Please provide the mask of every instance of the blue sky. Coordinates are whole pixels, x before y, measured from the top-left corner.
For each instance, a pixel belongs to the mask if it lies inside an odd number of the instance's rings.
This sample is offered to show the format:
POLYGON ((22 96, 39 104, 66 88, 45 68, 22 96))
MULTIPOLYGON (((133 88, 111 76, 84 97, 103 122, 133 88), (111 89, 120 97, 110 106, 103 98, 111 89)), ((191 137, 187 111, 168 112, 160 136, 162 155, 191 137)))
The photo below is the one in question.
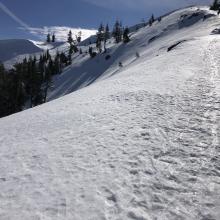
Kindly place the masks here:
POLYGON ((36 38, 26 31, 18 28, 22 26, 28 26, 36 28, 47 26, 62 26, 87 28, 90 29, 97 28, 100 22, 112 24, 117 19, 122 20, 123 24, 130 25, 137 23, 144 18, 148 18, 153 13, 157 15, 163 14, 171 10, 188 5, 195 4, 210 4, 211 0, 61 0, 0 0, 0 39, 11 38, 36 38))

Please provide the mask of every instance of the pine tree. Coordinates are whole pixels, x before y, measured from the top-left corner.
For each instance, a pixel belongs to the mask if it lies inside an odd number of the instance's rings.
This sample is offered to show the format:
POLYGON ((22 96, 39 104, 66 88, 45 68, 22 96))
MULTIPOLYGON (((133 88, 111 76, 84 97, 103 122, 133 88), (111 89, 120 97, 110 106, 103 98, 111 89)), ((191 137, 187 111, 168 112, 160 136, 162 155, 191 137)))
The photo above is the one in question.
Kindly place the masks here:
POLYGON ((47 99, 48 92, 51 86, 52 80, 52 76, 50 64, 46 69, 45 67, 45 73, 44 80, 42 88, 43 88, 43 101, 44 103, 48 100, 47 99))
POLYGON ((50 43, 51 41, 51 36, 48 32, 47 38, 47 42, 50 43))
POLYGON ((104 31, 104 52, 106 52, 107 51, 106 46, 107 40, 110 39, 110 33, 108 24, 107 24, 104 31))
POLYGON ((68 65, 71 65, 72 63, 72 55, 74 50, 73 49, 73 45, 71 45, 69 49, 68 56, 68 65))
POLYGON ((113 32, 113 36, 115 39, 116 43, 117 43, 121 42, 122 38, 122 24, 117 20, 114 26, 113 32))
POLYGON ((80 43, 81 41, 82 36, 82 32, 80 31, 78 34, 77 38, 77 42, 80 43))
POLYGON ((61 67, 64 63, 64 66, 67 66, 68 64, 68 59, 64 52, 63 51, 60 55, 60 57, 61 67))
POLYGON ((105 28, 105 34, 104 38, 105 36, 105 40, 106 42, 109 38, 110 40, 110 34, 109 25, 107 24, 105 28))
POLYGON ((3 117, 9 115, 7 114, 9 110, 8 109, 9 100, 7 99, 9 98, 8 93, 8 84, 6 78, 7 74, 4 66, 1 62, 0 65, 0 117, 3 117))
POLYGON ((153 13, 151 17, 149 20, 149 26, 152 26, 153 22, 154 24, 155 19, 153 13))
POLYGON ((55 34, 53 34, 52 37, 52 42, 55 42, 56 40, 55 34))
POLYGON ((60 55, 58 51, 57 53, 54 60, 54 69, 55 73, 54 71, 55 74, 60 74, 62 71, 61 63, 60 59, 60 55))
POLYGON ((153 24, 155 20, 154 15, 155 14, 152 14, 151 19, 151 20, 153 24))
POLYGON ((102 51, 102 42, 104 41, 105 37, 104 27, 102 23, 101 23, 98 29, 98 31, 96 35, 96 46, 100 54, 102 51))
POLYGON ((98 54, 95 52, 93 52, 93 48, 91 47, 89 47, 89 53, 91 58, 93 58, 98 54))
POLYGON ((5 69, 4 65, 0 62, 0 83, 4 83, 5 77, 6 72, 5 69))
POLYGON ((216 11, 220 9, 220 5, 219 0, 214 0, 214 1, 210 8, 211 10, 215 10, 216 11))
POLYGON ((92 47, 89 47, 89 51, 90 57, 92 57, 93 49, 92 47))
POLYGON ((47 61, 51 59, 51 56, 48 48, 45 55, 45 60, 47 61))
POLYGON ((128 43, 130 40, 129 35, 129 31, 128 27, 126 27, 123 34, 123 41, 124 43, 128 43))
POLYGON ((70 30, 68 34, 68 37, 67 42, 71 45, 73 42, 72 31, 70 30))

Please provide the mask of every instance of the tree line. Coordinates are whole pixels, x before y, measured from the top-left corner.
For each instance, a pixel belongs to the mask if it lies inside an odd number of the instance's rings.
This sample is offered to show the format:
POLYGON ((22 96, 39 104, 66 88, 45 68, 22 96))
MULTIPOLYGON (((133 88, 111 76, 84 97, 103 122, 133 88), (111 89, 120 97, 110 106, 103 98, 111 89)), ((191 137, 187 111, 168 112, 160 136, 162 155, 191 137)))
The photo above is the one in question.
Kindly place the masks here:
POLYGON ((220 14, 220 1, 218 0, 214 0, 212 5, 210 6, 210 10, 218 11, 218 14, 220 14))
POLYGON ((52 58, 48 49, 47 52, 40 56, 39 60, 35 57, 24 58, 22 62, 15 64, 13 68, 9 70, 5 69, 4 65, 0 63, 0 117, 2 117, 21 111, 25 108, 31 108, 46 102, 47 101, 48 91, 52 84, 52 79, 53 75, 61 73, 63 68, 68 65, 68 59, 65 53, 59 53, 58 51, 54 58, 52 58))

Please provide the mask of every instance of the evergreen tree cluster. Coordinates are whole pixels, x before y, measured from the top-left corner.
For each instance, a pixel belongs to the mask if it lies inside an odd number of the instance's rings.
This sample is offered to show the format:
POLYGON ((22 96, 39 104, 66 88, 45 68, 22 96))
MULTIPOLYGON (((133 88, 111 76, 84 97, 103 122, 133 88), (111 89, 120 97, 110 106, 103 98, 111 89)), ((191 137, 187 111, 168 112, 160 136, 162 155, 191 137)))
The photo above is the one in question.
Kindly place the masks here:
POLYGON ((47 41, 46 39, 47 43, 53 42, 53 44, 56 40, 56 37, 54 33, 51 37, 51 35, 49 32, 47 35, 47 41))
POLYGON ((123 41, 124 43, 128 43, 130 41, 129 32, 129 28, 127 27, 124 28, 122 25, 122 22, 119 22, 118 19, 115 23, 112 34, 115 39, 115 42, 118 43, 122 42, 123 41))
POLYGON ((78 46, 77 48, 77 43, 80 43, 81 41, 81 33, 80 31, 78 36, 76 36, 76 40, 73 39, 72 31, 70 30, 68 34, 67 42, 69 43, 68 59, 68 65, 71 65, 72 63, 72 57, 73 53, 75 53, 79 51, 78 46))
MULTIPOLYGON (((98 31, 96 35, 96 47, 99 53, 103 52, 103 48, 105 53, 106 51, 106 46, 107 40, 111 38, 111 36, 113 36, 115 40, 116 43, 119 43, 123 41, 124 43, 128 43, 130 41, 129 34, 129 29, 126 27, 125 29, 122 25, 122 23, 117 20, 114 25, 112 33, 110 31, 108 24, 104 27, 102 23, 100 25, 98 29, 98 31)), ((90 48, 90 54, 92 54, 90 48)))
MULTIPOLYGON (((102 23, 101 23, 98 29, 98 31, 96 37, 96 45, 97 49, 99 52, 100 54, 104 48, 104 52, 106 52, 106 44, 108 39, 110 39, 111 35, 110 33, 108 24, 104 27, 102 23)), ((90 53, 91 55, 91 50, 90 53)))
POLYGON ((36 59, 36 57, 29 57, 29 59, 25 58, 23 62, 15 64, 13 69, 9 70, 6 70, 3 64, 0 64, 0 117, 4 117, 11 114, 21 111, 26 107, 26 108, 30 107, 31 108, 46 102, 47 98, 48 91, 51 86, 52 82, 52 77, 53 75, 61 73, 63 68, 68 64, 68 59, 64 53, 59 54, 58 51, 56 55, 53 60, 48 50, 46 53, 40 56, 39 60, 36 59))
POLYGON ((116 44, 117 43, 120 43, 122 41, 123 31, 122 23, 117 20, 115 23, 112 34, 115 39, 116 44))
POLYGON ((149 26, 153 26, 152 25, 155 21, 154 15, 152 14, 151 18, 149 20, 149 26))
POLYGON ((210 6, 210 10, 220 11, 220 4, 219 0, 214 0, 213 4, 210 6))

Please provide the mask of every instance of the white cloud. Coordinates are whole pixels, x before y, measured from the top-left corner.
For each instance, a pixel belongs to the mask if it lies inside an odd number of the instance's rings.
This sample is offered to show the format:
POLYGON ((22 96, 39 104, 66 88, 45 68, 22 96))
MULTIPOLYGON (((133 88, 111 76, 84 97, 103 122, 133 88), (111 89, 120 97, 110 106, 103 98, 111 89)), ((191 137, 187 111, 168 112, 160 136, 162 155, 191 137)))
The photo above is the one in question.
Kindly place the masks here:
POLYGON ((19 29, 25 30, 43 40, 45 40, 48 33, 55 34, 58 41, 66 41, 67 39, 67 35, 70 29, 72 31, 73 35, 73 36, 78 34, 81 30, 82 36, 82 40, 86 39, 87 38, 96 33, 96 30, 91 30, 79 28, 74 28, 62 26, 56 26, 46 27, 46 26, 42 28, 31 27, 18 17, 8 8, 1 2, 0 3, 0 9, 4 12, 20 25, 19 29))

